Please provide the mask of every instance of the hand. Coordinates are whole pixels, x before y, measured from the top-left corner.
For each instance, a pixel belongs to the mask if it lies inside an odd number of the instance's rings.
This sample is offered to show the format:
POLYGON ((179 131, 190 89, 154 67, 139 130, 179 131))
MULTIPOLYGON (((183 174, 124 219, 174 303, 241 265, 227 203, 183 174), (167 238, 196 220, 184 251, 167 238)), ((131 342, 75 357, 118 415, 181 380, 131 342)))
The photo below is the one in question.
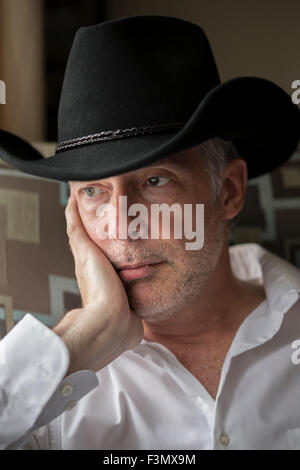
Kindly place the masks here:
POLYGON ((82 308, 73 310, 67 313, 56 327, 52 330, 64 340, 70 352, 70 364, 67 376, 77 370, 88 369, 96 372, 112 361, 125 351, 133 348, 139 345, 143 337, 144 331, 141 319, 130 310, 127 295, 121 280, 111 263, 100 248, 91 240, 82 224, 75 197, 72 192, 65 213, 67 221, 67 232, 75 263, 75 273, 82 300, 82 308))

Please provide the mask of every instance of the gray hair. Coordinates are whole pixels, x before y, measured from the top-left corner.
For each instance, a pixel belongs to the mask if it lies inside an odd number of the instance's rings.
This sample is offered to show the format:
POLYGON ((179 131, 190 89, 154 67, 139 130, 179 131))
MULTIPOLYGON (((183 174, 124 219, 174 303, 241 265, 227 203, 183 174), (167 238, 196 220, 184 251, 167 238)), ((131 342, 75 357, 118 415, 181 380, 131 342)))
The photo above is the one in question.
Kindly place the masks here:
MULTIPOLYGON (((202 143, 197 146, 201 155, 204 166, 204 169, 207 173, 209 177, 214 197, 216 201, 218 200, 222 186, 223 178, 223 174, 227 164, 233 159, 239 157, 239 155, 234 144, 230 140, 225 140, 219 137, 214 137, 202 143)), ((231 229, 235 224, 237 215, 228 221, 228 227, 231 229)))
POLYGON ((226 166, 232 159, 239 157, 239 155, 234 145, 231 141, 227 141, 218 137, 215 137, 204 142, 198 145, 199 152, 203 155, 203 162, 205 171, 207 172, 210 179, 211 184, 214 196, 217 201, 221 190, 223 178, 223 174, 226 166))

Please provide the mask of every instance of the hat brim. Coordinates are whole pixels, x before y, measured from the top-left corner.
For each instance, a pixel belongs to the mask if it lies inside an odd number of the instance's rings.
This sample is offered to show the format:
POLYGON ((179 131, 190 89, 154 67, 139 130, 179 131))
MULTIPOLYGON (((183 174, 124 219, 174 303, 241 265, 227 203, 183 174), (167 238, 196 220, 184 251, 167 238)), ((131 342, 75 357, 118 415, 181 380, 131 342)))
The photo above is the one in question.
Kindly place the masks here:
MULTIPOLYGON (((135 170, 166 157, 199 144, 210 138, 217 136, 232 140, 236 147, 240 156, 246 160, 248 168, 248 178, 250 179, 271 171, 280 166, 289 159, 298 145, 300 134, 300 111, 286 92, 269 80, 256 77, 238 77, 222 83, 211 90, 199 104, 183 127, 177 133, 154 134, 129 137, 85 145, 60 152, 46 159, 26 141, 6 131, 0 130, 0 158, 23 172, 40 177, 63 181, 83 181, 100 179, 135 170)), ((158 122, 145 124, 162 124, 158 122)))

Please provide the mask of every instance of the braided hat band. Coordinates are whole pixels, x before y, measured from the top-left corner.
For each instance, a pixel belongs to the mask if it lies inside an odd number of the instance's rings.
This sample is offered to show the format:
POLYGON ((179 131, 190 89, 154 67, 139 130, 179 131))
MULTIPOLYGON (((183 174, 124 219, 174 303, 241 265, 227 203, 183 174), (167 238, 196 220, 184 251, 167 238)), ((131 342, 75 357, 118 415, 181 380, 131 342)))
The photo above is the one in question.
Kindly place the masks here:
POLYGON ((177 131, 181 129, 185 123, 181 122, 177 122, 173 123, 156 125, 149 125, 141 127, 134 127, 126 129, 120 129, 112 131, 105 131, 98 133, 73 139, 60 142, 56 147, 56 153, 62 152, 67 149, 104 141, 119 139, 134 136, 140 135, 144 135, 156 133, 162 133, 172 131, 177 131))

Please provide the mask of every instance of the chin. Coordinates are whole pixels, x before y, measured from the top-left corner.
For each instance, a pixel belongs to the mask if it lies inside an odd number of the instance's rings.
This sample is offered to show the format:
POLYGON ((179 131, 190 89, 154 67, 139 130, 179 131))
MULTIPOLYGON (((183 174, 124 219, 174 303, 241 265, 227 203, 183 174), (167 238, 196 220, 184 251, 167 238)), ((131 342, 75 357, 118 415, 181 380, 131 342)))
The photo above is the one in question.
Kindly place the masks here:
POLYGON ((148 300, 154 297, 157 290, 157 281, 149 278, 142 278, 144 279, 133 280, 125 283, 124 286, 129 298, 141 300, 145 302, 150 301, 148 300))
POLYGON ((129 303, 136 308, 138 307, 142 309, 147 307, 147 305, 153 305, 158 296, 161 295, 155 285, 156 284, 153 280, 141 279, 140 280, 136 280, 126 283, 125 287, 128 297, 129 303))

